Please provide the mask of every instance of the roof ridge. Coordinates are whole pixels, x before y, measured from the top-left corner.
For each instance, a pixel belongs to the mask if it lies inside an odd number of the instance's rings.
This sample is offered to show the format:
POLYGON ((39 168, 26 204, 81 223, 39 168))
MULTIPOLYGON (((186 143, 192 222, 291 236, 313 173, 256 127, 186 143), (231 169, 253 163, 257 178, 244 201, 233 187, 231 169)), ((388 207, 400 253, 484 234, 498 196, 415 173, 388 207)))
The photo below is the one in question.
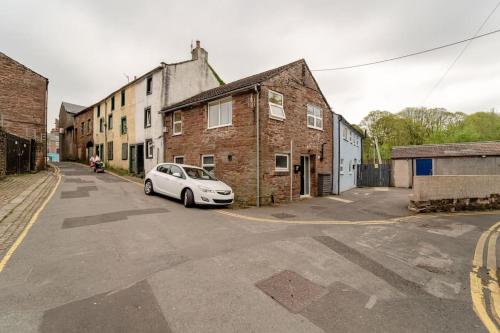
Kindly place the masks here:
POLYGON ((462 145, 481 144, 496 143, 500 143, 500 140, 490 140, 488 141, 478 141, 458 142, 443 143, 423 144, 412 145, 398 146, 393 146, 392 149, 397 148, 402 148, 423 147, 443 146, 452 145, 462 145))

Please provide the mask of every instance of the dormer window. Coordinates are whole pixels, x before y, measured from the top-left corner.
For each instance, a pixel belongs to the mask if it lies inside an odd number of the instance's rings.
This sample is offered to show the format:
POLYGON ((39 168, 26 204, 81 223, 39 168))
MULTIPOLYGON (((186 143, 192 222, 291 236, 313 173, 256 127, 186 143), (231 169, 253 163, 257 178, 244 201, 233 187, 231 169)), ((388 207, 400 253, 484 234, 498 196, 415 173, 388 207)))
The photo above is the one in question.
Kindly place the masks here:
POLYGON ((284 120, 286 118, 285 116, 283 99, 283 95, 279 93, 269 90, 268 98, 269 106, 269 111, 270 117, 276 119, 280 120, 284 120))

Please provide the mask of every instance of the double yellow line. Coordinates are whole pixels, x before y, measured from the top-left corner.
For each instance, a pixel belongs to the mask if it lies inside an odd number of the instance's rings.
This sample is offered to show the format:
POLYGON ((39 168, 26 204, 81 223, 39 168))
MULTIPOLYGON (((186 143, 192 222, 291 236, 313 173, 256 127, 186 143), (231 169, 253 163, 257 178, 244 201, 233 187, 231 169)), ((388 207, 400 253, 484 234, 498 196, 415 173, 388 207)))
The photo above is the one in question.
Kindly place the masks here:
POLYGON ((476 247, 472 264, 472 270, 470 274, 470 280, 471 294, 474 310, 478 316, 490 333, 496 333, 500 332, 499 328, 500 322, 500 293, 499 282, 497 274, 496 255, 496 246, 500 225, 500 220, 481 235, 476 247))

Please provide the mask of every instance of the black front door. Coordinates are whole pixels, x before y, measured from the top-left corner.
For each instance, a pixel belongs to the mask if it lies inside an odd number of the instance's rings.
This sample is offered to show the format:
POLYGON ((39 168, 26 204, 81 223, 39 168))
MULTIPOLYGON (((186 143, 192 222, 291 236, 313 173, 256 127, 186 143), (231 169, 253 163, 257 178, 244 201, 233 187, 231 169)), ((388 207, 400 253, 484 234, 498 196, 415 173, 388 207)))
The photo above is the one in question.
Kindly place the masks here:
POLYGON ((129 148, 129 172, 134 173, 136 173, 136 146, 134 145, 130 145, 129 148))
POLYGON ((144 171, 144 144, 138 144, 137 147, 137 172, 135 173, 143 173, 144 171))

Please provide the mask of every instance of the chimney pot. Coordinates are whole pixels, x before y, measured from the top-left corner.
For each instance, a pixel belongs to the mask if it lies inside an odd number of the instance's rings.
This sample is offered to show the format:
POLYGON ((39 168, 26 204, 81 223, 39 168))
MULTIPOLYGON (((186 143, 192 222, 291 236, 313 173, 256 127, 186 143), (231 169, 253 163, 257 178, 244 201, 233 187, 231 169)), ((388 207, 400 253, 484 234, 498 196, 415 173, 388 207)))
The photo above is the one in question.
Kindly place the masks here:
POLYGON ((196 40, 196 48, 200 48, 200 41, 198 40, 196 40))

